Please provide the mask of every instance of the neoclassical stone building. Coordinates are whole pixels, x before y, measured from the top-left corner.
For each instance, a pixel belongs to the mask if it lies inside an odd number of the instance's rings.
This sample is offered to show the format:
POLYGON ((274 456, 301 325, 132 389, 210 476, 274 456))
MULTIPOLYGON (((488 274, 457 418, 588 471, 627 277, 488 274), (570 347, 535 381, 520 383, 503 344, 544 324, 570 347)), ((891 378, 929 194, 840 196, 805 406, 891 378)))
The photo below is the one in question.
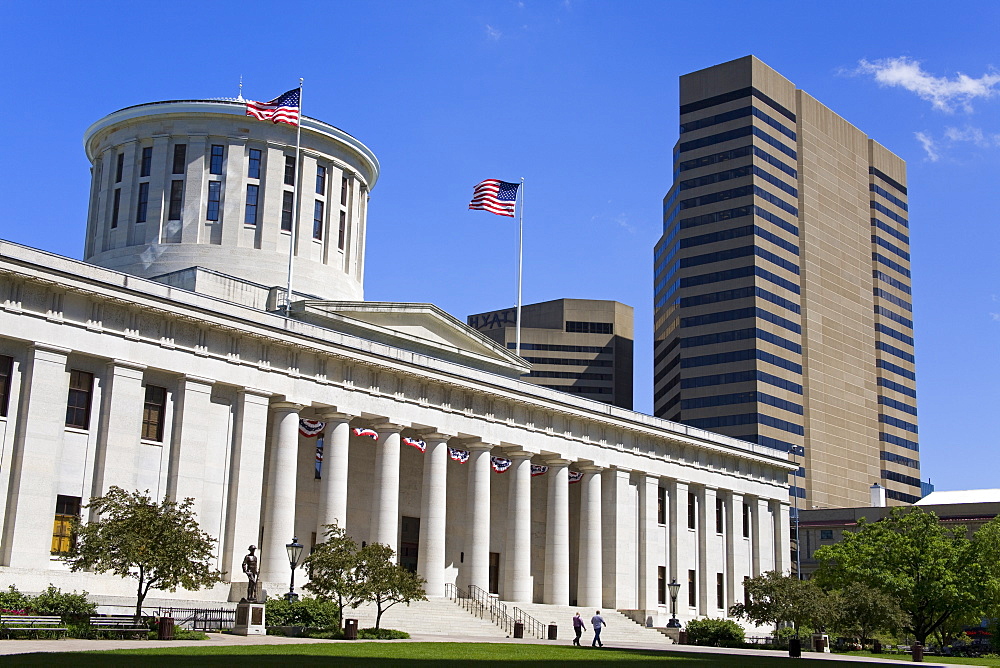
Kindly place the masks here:
POLYGON ((778 451, 519 381, 529 363, 432 305, 362 301, 367 200, 380 167, 364 144, 328 124, 304 118, 302 156, 295 164, 295 128, 247 119, 239 101, 182 101, 141 105, 113 113, 94 124, 84 138, 94 177, 83 263, 0 240, 0 580, 31 592, 52 583, 104 595, 129 594, 132 586, 116 578, 67 571, 57 557, 67 547, 66 520, 112 485, 178 499, 193 497, 202 527, 218 539, 216 563, 234 582, 203 593, 177 592, 178 599, 238 600, 245 582, 239 566, 249 544, 259 544, 265 590, 284 591, 289 573, 284 547, 295 536, 309 549, 335 521, 359 541, 385 542, 427 579, 428 594, 441 596, 447 583, 486 588, 504 600, 644 610, 659 625, 668 617, 667 581, 682 583, 678 617, 716 616, 741 597, 744 577, 790 566, 787 476, 795 467, 778 451), (290 244, 295 257, 292 302, 286 315, 282 302, 290 244))

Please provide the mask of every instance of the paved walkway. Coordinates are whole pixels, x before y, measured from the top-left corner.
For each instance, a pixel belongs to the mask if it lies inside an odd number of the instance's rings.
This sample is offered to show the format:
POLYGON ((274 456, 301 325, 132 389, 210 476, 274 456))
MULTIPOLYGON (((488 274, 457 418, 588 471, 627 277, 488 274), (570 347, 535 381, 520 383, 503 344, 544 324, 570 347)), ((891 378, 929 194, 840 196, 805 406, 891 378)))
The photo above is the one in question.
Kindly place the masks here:
MULTIPOLYGON (((209 641, 100 640, 65 639, 57 640, 0 640, 0 655, 7 655, 42 652, 70 652, 140 648, 172 648, 182 646, 218 647, 264 645, 292 645, 322 643, 353 642, 281 637, 277 636, 238 636, 226 634, 209 634, 209 641)), ((759 650, 719 648, 685 645, 664 645, 660 643, 630 643, 627 647, 615 645, 612 633, 607 631, 606 649, 637 649, 684 653, 712 653, 757 656, 786 657, 788 652, 775 650, 759 650)), ((370 641, 363 642, 441 642, 570 644, 570 640, 550 641, 527 639, 501 639, 485 637, 427 635, 413 634, 410 640, 370 641)), ((890 665, 913 665, 910 660, 847 656, 835 654, 803 652, 803 660, 836 660, 848 662, 875 662, 890 665)), ((930 660, 925 662, 924 666, 946 667, 954 664, 940 664, 930 660)), ((587 648, 581 651, 598 651, 587 648)))

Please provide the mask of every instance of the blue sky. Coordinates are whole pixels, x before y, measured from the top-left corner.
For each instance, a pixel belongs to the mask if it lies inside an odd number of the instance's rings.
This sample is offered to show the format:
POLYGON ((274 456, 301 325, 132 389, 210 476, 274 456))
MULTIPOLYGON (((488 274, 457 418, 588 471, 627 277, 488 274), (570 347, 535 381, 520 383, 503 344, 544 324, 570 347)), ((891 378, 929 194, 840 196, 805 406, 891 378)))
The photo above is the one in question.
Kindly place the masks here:
POLYGON ((383 174, 371 196, 365 297, 372 300, 433 302, 458 317, 512 305, 515 297, 516 226, 508 219, 466 209, 472 186, 486 177, 526 181, 524 302, 564 297, 614 299, 636 308, 636 410, 651 411, 652 248, 661 230, 661 200, 671 183, 670 151, 677 138, 677 82, 679 75, 752 53, 908 162, 922 474, 942 489, 1000 487, 1000 288, 997 174, 1000 168, 1000 56, 995 47, 1000 3, 964 2, 958 12, 930 2, 631 2, 508 0, 489 2, 223 2, 0 2, 5 109, 0 134, 7 166, 0 184, 0 238, 79 258, 83 242, 90 173, 80 140, 89 123, 119 108, 147 101, 235 96, 241 74, 246 98, 267 100, 305 79, 304 112, 344 129, 368 145, 380 159, 383 174))

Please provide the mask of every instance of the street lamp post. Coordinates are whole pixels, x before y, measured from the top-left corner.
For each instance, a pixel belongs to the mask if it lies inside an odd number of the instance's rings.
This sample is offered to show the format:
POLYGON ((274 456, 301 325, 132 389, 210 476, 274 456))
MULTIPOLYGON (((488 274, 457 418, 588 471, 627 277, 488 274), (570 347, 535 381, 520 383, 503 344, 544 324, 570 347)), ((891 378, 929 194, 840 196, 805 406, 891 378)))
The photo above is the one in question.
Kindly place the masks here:
POLYGON ((291 570, 290 591, 285 595, 285 599, 290 602, 297 601, 299 596, 294 592, 294 575, 303 547, 297 540, 297 537, 293 537, 292 543, 286 544, 286 548, 291 570))
POLYGON ((681 585, 677 583, 675 578, 672 578, 671 582, 667 585, 671 600, 671 614, 672 616, 667 625, 668 628, 680 628, 680 623, 676 616, 676 606, 677 598, 681 585))

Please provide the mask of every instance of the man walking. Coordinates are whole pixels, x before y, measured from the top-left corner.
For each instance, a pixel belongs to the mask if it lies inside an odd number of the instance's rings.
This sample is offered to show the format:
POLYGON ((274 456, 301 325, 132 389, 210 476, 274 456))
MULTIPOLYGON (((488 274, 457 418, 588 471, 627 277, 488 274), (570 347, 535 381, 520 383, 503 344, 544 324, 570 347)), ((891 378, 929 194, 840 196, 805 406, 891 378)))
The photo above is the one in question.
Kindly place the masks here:
POLYGON ((600 637, 602 626, 606 626, 606 621, 600 616, 600 610, 597 610, 595 615, 591 618, 591 623, 593 626, 595 635, 592 643, 592 647, 603 647, 600 637))
POLYGON ((585 624, 578 611, 573 618, 573 628, 575 633, 575 637, 572 643, 576 646, 580 646, 580 640, 585 624))

